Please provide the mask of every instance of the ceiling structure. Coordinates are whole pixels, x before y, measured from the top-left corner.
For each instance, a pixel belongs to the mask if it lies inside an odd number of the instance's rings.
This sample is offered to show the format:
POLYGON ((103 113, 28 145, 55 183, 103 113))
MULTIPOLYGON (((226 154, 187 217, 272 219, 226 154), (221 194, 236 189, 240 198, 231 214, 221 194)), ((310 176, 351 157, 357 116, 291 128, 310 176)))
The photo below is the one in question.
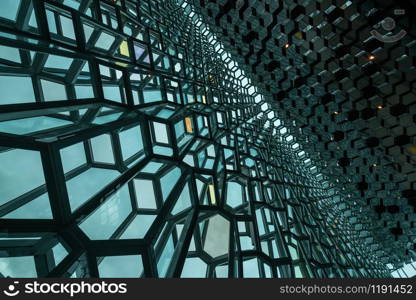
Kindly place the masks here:
MULTIPOLYGON (((411 31, 396 45, 383 46, 366 38, 357 42, 371 27, 369 22, 381 20, 389 9, 377 14, 368 1, 330 3, 326 1, 266 1, 48 0, 2 0, 0 15, 0 212, 0 276, 16 277, 389 277, 393 268, 400 267, 413 256, 413 172, 401 159, 412 156, 412 124, 404 121, 411 113, 413 44, 411 31), (390 139, 399 144, 400 156, 390 153, 394 148, 383 144, 390 139)), ((399 14, 400 23, 409 21, 409 15, 399 14)))
POLYGON ((236 1, 220 0, 192 0, 193 5, 223 42, 227 49, 253 82, 270 100, 272 106, 319 168, 344 196, 338 205, 343 208, 343 215, 350 219, 352 230, 361 231, 360 236, 370 247, 381 243, 385 261, 398 264, 411 261, 415 254, 416 172, 415 166, 416 158, 416 99, 415 95, 416 79, 415 61, 416 47, 414 13, 416 9, 414 1, 332 0, 257 0, 240 0, 236 1), (404 30, 406 34, 395 42, 379 41, 372 33, 373 29, 388 38, 404 30))

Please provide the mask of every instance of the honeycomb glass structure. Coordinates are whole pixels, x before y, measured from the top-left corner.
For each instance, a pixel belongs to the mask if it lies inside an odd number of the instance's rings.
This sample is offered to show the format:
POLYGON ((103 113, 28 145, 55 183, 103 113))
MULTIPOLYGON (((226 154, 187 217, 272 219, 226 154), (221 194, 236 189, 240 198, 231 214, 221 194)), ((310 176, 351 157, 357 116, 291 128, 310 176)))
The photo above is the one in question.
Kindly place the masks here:
POLYGON ((274 97, 257 85, 228 51, 201 13, 201 6, 188 0, 2 0, 0 4, 0 254, 0 274, 4 277, 122 277, 275 278, 390 277, 389 258, 383 248, 351 214, 354 203, 328 178, 297 136, 302 129, 286 118, 281 118, 273 105, 274 97))

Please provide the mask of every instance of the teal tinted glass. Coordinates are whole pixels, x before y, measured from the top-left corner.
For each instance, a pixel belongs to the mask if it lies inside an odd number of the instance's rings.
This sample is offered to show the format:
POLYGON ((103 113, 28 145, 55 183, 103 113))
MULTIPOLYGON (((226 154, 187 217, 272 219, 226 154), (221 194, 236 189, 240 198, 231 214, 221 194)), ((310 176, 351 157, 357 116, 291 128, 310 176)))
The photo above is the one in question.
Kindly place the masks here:
POLYGON ((127 184, 114 194, 107 199, 105 201, 100 207, 89 216, 80 224, 80 228, 92 239, 108 239, 119 227, 125 220, 132 210, 130 197, 127 184))
POLYGON ((32 85, 32 81, 30 77, 24 77, 8 76, 0 75, 0 89, 2 92, 2 97, 0 101, 0 104, 9 104, 22 103, 33 102, 35 101, 35 97, 32 85))
POLYGON ((0 11, 0 17, 5 18, 12 21, 15 21, 17 17, 17 15, 20 5, 21 0, 2 0, 2 8, 0 11))
POLYGON ((0 152, 0 180, 1 184, 0 195, 0 205, 2 205, 9 201, 45 184, 43 169, 40 152, 35 151, 16 149, 6 151, 0 152))
POLYGON ((113 180, 119 175, 119 171, 97 168, 92 168, 67 181, 67 185, 68 195, 72 211, 76 209, 93 196, 113 180))

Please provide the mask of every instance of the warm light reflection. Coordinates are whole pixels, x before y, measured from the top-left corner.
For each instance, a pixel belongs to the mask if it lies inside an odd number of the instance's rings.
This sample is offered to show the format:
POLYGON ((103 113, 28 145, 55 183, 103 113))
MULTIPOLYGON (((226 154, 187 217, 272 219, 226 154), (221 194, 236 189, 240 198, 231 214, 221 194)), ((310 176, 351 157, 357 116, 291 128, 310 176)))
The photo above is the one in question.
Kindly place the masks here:
POLYGON ((214 205, 216 204, 215 189, 213 184, 209 184, 209 193, 211 204, 214 205))
POLYGON ((186 132, 189 133, 193 133, 192 118, 188 117, 185 118, 186 132))

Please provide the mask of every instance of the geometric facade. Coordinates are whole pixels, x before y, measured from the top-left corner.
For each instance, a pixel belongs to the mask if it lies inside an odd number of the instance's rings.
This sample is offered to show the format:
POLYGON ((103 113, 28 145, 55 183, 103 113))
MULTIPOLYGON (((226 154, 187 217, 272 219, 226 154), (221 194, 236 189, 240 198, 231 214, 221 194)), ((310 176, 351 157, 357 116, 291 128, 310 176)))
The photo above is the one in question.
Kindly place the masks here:
POLYGON ((262 1, 249 0, 229 1, 193 0, 195 7, 233 57, 237 61, 260 92, 272 98, 271 107, 285 123, 316 165, 347 198, 340 202, 344 216, 350 219, 353 228, 359 232, 361 240, 371 249, 381 246, 377 255, 381 261, 392 264, 397 267, 415 260, 416 250, 415 234, 416 184, 415 156, 416 108, 414 87, 416 78, 415 59, 416 53, 414 13, 416 9, 415 1, 370 0, 356 1, 341 0, 337 1, 326 0, 262 1))
POLYGON ((273 96, 254 84, 190 3, 184 1, 128 0, 2 0, 0 8, 0 273, 4 277, 195 277, 239 278, 248 277, 300 278, 313 277, 390 277, 389 253, 355 220, 347 214, 350 204, 345 193, 323 173, 321 168, 295 135, 292 122, 280 117, 273 104, 273 96))

